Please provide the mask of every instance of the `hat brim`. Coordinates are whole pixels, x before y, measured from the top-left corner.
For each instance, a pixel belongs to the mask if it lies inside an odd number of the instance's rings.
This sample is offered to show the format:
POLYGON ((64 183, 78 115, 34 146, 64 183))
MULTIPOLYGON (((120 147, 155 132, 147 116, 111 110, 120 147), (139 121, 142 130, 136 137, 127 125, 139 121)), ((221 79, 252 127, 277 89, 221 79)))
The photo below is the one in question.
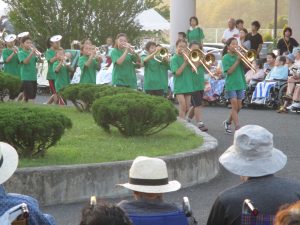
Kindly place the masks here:
POLYGON ((273 147, 272 157, 261 158, 253 160, 248 159, 244 157, 237 153, 234 146, 232 145, 220 156, 219 161, 227 170, 234 174, 241 176, 254 177, 258 177, 273 174, 283 169, 287 162, 287 158, 285 154, 281 151, 273 147))
POLYGON ((181 184, 177 181, 175 180, 173 181, 169 181, 168 184, 164 185, 156 186, 135 185, 128 183, 122 184, 118 184, 116 185, 121 186, 131 190, 145 193, 164 193, 176 191, 180 189, 181 188, 181 184))
POLYGON ((10 145, 6 143, 2 142, 0 142, 0 147, 3 158, 3 163, 1 167, 0 168, 0 184, 2 184, 8 180, 13 174, 16 170, 18 165, 18 155, 15 149, 10 145))

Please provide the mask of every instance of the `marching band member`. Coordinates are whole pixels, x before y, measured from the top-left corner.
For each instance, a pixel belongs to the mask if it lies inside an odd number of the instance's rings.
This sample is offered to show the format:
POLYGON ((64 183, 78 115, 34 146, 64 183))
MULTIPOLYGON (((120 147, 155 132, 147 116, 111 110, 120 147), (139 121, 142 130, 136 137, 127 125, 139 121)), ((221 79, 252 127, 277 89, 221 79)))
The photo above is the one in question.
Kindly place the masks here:
POLYGON ((12 75, 16 77, 20 78, 20 69, 18 55, 17 55, 19 50, 18 49, 15 45, 16 35, 12 34, 10 34, 5 37, 5 40, 7 48, 5 48, 2 52, 2 54, 4 62, 4 72, 12 75))
POLYGON ((171 70, 174 74, 174 93, 179 103, 179 117, 183 119, 185 119, 187 113, 189 109, 191 100, 191 93, 194 92, 193 76, 194 74, 191 67, 188 62, 187 54, 185 52, 187 48, 187 41, 185 40, 177 40, 176 45, 176 52, 177 52, 171 59, 170 65, 171 69, 171 70))
POLYGON ((137 87, 137 80, 136 73, 135 69, 136 63, 139 59, 139 55, 135 54, 134 50, 130 44, 128 42, 127 35, 123 33, 119 33, 121 34, 118 34, 116 40, 115 47, 111 52, 111 58, 114 65, 112 75, 112 84, 116 86, 124 87, 128 87, 134 89, 138 88, 137 87))
MULTIPOLYGON (((148 54, 143 56, 142 57, 142 61, 144 65, 145 69, 144 78, 144 89, 147 94, 160 96, 164 96, 164 93, 168 86, 168 71, 169 65, 168 56, 163 58, 157 59, 156 58, 162 48, 159 46, 157 47, 155 42, 150 41, 146 44, 145 48, 148 54)), ((165 53, 168 54, 168 52, 165 53)))
POLYGON ((18 56, 19 60, 21 64, 21 77, 22 85, 24 96, 24 101, 27 102, 30 100, 34 100, 36 98, 37 86, 37 73, 36 64, 38 60, 37 55, 36 57, 37 51, 33 46, 32 42, 31 37, 27 36, 22 38, 21 43, 22 41, 23 51, 19 51, 18 56))
POLYGON ((81 46, 81 52, 82 54, 79 59, 79 63, 78 64, 81 70, 80 84, 81 83, 87 83, 96 84, 96 71, 99 71, 101 62, 100 57, 96 57, 96 51, 95 46, 89 45, 90 44, 85 44, 81 46))
POLYGON ((65 104, 62 98, 59 94, 59 91, 63 88, 70 84, 70 72, 71 74, 74 70, 71 65, 71 57, 72 57, 71 53, 65 53, 64 49, 63 48, 59 48, 56 52, 56 56, 58 59, 53 65, 54 73, 55 71, 56 77, 55 82, 56 96, 59 101, 60 106, 65 104))
POLYGON ((227 52, 223 57, 222 62, 223 67, 223 71, 226 76, 225 85, 225 98, 229 99, 232 107, 230 115, 228 119, 223 122, 225 129, 226 134, 232 134, 231 126, 232 120, 235 126, 235 130, 238 130, 240 127, 239 123, 238 114, 242 107, 242 101, 245 95, 246 84, 244 72, 243 65, 239 56, 235 53, 238 46, 237 38, 230 38, 226 41, 226 45, 224 49, 224 53, 227 52))
POLYGON ((62 36, 60 35, 55 35, 48 40, 48 48, 45 55, 46 59, 48 63, 48 68, 47 79, 49 82, 50 92, 51 90, 52 95, 48 101, 47 104, 51 104, 53 103, 57 104, 58 99, 56 97, 55 82, 55 78, 56 76, 54 72, 53 65, 58 59, 58 58, 56 55, 56 49, 57 51, 60 47, 60 41, 62 38, 62 36))
MULTIPOLYGON (((198 128, 202 131, 207 131, 208 129, 204 124, 201 119, 201 111, 203 99, 205 82, 204 76, 205 70, 202 64, 200 62, 198 63, 193 63, 196 65, 197 69, 197 74, 193 69, 193 74, 192 79, 194 87, 194 90, 191 95, 191 102, 192 108, 191 108, 188 116, 188 120, 191 120, 194 116, 198 128)), ((190 49, 193 50, 200 49, 202 45, 198 42, 194 41, 190 43, 190 49)))
POLYGON ((204 38, 205 38, 203 31, 198 25, 198 18, 194 16, 190 18, 190 29, 187 31, 187 35, 188 43, 196 42, 200 44, 202 46, 204 38))
POLYGON ((25 37, 30 36, 30 33, 26 31, 25 32, 19 33, 17 36, 17 41, 19 49, 19 51, 22 51, 23 50, 23 46, 21 45, 23 45, 21 39, 25 37))

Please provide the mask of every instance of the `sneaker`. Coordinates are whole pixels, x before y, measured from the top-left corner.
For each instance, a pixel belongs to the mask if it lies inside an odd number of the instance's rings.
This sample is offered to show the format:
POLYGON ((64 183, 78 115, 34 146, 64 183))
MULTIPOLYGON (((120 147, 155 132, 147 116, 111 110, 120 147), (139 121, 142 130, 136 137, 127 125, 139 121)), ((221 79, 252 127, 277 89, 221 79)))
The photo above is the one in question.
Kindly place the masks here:
POLYGON ((230 134, 232 134, 231 126, 230 122, 229 124, 227 120, 226 119, 223 123, 225 129, 225 133, 230 134))
POLYGON ((204 132, 208 131, 208 129, 204 124, 202 121, 200 123, 199 121, 197 125, 200 130, 204 132))

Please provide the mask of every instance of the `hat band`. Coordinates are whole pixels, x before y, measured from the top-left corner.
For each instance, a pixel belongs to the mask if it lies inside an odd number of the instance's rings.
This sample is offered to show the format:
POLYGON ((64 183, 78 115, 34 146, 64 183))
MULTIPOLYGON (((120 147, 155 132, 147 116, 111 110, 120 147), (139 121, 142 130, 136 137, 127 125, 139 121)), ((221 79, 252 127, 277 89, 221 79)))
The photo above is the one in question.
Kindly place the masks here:
POLYGON ((129 178, 129 183, 135 185, 153 186, 167 185, 168 183, 168 178, 158 179, 143 179, 133 178, 129 178))
POLYGON ((3 159, 3 154, 0 159, 0 168, 1 168, 4 160, 3 159))

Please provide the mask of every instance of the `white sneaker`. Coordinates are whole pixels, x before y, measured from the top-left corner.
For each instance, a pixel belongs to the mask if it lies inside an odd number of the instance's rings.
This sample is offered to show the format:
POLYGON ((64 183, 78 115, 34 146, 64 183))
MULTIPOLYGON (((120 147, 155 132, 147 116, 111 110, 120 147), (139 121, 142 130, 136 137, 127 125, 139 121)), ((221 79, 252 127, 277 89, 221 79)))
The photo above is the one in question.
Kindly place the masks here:
POLYGON ((298 102, 296 102, 291 105, 291 109, 294 108, 300 108, 300 103, 298 102))

